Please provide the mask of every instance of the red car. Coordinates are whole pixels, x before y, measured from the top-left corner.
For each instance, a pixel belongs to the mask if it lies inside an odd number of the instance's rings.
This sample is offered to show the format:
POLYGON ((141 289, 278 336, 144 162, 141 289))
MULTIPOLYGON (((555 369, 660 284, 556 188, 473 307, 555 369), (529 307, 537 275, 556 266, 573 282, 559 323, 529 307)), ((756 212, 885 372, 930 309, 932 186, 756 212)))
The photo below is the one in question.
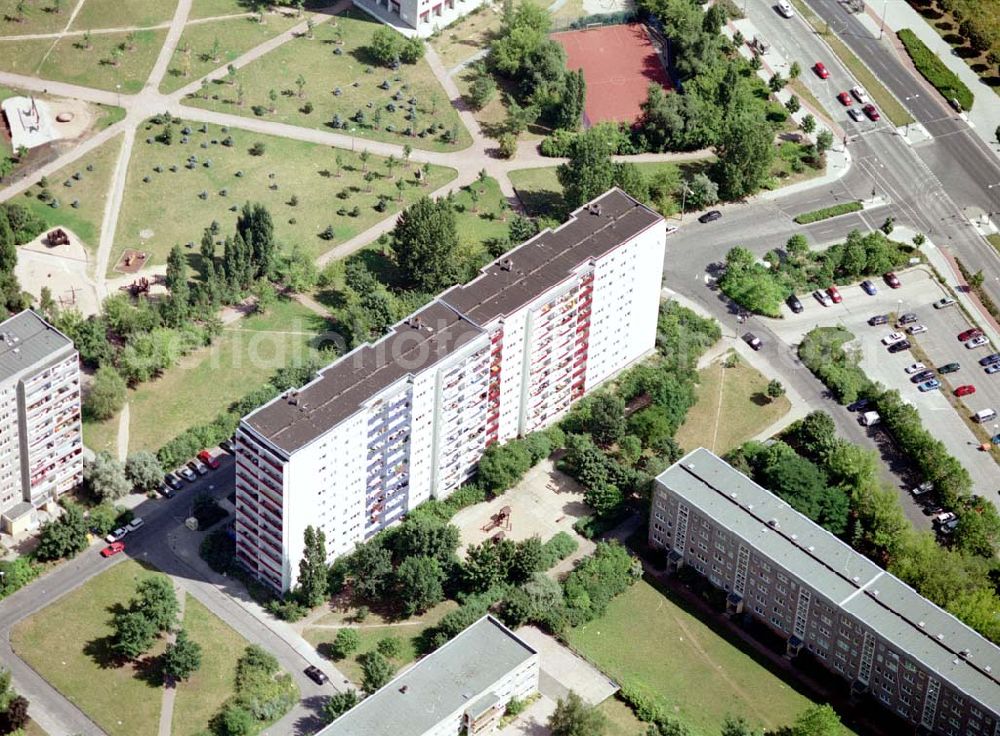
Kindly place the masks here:
POLYGON ((112 543, 101 551, 101 556, 107 558, 124 551, 125 549, 125 545, 122 541, 117 541, 112 543))
POLYGON ((831 299, 835 303, 842 303, 842 297, 836 287, 837 286, 829 286, 826 290, 831 299))
POLYGON ((207 450, 202 450, 197 455, 198 459, 213 470, 220 468, 220 462, 217 458, 212 456, 207 450))
POLYGON ((863 107, 863 110, 870 120, 875 121, 880 120, 880 114, 874 105, 868 104, 863 107))
POLYGON ((822 62, 816 62, 813 68, 815 72, 821 79, 825 79, 829 78, 830 74, 822 62))
POLYGON ((852 106, 852 99, 847 91, 842 91, 837 95, 837 99, 846 107, 852 106))
POLYGON ((959 386, 953 391, 956 396, 965 396, 973 394, 976 392, 975 386, 967 384, 959 386))
POLYGON ((967 341, 983 335, 982 331, 978 329, 973 328, 963 332, 958 335, 958 340, 962 342, 966 342, 967 341))
POLYGON ((891 272, 886 272, 883 277, 885 281, 890 288, 895 289, 900 288, 901 284, 898 278, 895 273, 891 272))

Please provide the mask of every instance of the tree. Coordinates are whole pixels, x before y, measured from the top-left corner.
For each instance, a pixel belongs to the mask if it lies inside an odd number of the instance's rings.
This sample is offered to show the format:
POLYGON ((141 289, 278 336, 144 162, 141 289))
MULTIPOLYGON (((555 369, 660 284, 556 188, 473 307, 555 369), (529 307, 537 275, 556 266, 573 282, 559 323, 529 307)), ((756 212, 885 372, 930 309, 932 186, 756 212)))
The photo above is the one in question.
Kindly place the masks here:
POLYGON ((124 470, 127 480, 137 489, 144 492, 155 491, 164 480, 164 471, 156 455, 148 451, 142 450, 129 455, 126 461, 124 470))
POLYGON ((356 691, 352 689, 348 689, 327 698, 322 707, 321 712, 324 719, 327 723, 331 723, 343 714, 355 707, 360 701, 356 691))
POLYGON ((768 175, 774 153, 772 130, 768 125, 764 125, 752 107, 746 106, 731 111, 725 123, 715 150, 718 159, 715 169, 720 195, 727 200, 741 199, 754 193, 762 186, 768 175))
POLYGON ((428 516, 410 516, 397 528, 393 538, 393 550, 397 559, 422 556, 433 558, 443 565, 451 564, 455 559, 455 553, 460 543, 460 534, 457 527, 428 516))
POLYGON ((829 704, 811 706, 798 716, 790 729, 790 736, 839 736, 844 732, 839 717, 829 704))
POLYGON ((303 97, 304 89, 306 85, 306 80, 303 75, 299 74, 296 79, 295 83, 297 90, 297 95, 300 99, 303 97))
POLYGON ((777 93, 786 86, 787 82, 781 75, 780 72, 775 72, 768 81, 768 87, 772 92, 777 93))
POLYGON ((766 392, 768 397, 772 400, 779 398, 785 394, 785 389, 782 383, 776 379, 772 379, 767 386, 766 392))
POLYGON ((5 273, 9 273, 13 271, 17 262, 17 244, 14 232, 5 213, 0 212, 0 272, 5 273))
POLYGON ((821 155, 831 148, 833 144, 833 134, 829 129, 825 129, 816 134, 816 149, 821 155))
POLYGON ((619 510, 624 500, 624 496, 617 485, 604 481, 591 483, 586 489, 584 495, 585 502, 594 509, 595 513, 600 517, 612 516, 619 510))
POLYGON ((798 61, 793 61, 789 69, 789 78, 794 80, 798 78, 801 74, 801 67, 798 61))
POLYGON ((508 581, 509 572, 516 552, 516 547, 512 541, 505 539, 498 542, 487 540, 478 545, 472 545, 467 549, 466 558, 462 570, 462 574, 467 586, 473 591, 482 592, 508 581))
POLYGON ((157 632, 164 632, 170 630, 174 625, 179 609, 175 591, 170 579, 162 575, 157 575, 140 580, 136 587, 136 597, 131 601, 130 610, 146 617, 157 632))
POLYGON ((557 176, 564 189, 564 199, 569 210, 575 209, 611 188, 615 181, 615 170, 605 138, 598 129, 592 128, 578 135, 571 148, 568 162, 560 165, 557 169, 557 176))
POLYGON ((127 495, 132 491, 132 486, 127 477, 124 465, 111 456, 106 450, 97 453, 92 461, 85 461, 83 472, 84 480, 93 495, 103 501, 114 501, 127 495))
POLYGON ((124 406, 127 396, 127 387, 125 381, 112 365, 102 365, 95 373, 91 386, 85 397, 84 408, 91 417, 98 420, 105 420, 111 418, 124 406))
POLYGON ((458 238, 455 214, 450 202, 446 198, 436 201, 424 196, 401 213, 393 232, 393 248, 400 266, 408 282, 421 291, 436 293, 454 284, 458 278, 458 238))
POLYGON ((619 442, 625 435, 626 422, 624 417, 625 407, 624 399, 617 395, 609 392, 603 392, 594 396, 589 403, 589 418, 586 424, 587 429, 599 445, 606 446, 619 442))
POLYGON ((603 713, 586 704, 576 692, 571 690, 565 699, 560 698, 554 711, 547 722, 552 736, 601 736, 606 732, 607 722, 603 713))
POLYGON ((392 677, 394 670, 387 658, 378 651, 371 651, 364 655, 361 662, 362 670, 362 686, 366 693, 371 694, 386 684, 392 677))
POLYGON ((408 617, 422 612, 444 599, 443 584, 444 574, 437 560, 430 557, 407 557, 399 566, 395 574, 399 596, 408 617))
POLYGON ((367 51, 376 62, 383 66, 390 66, 398 60, 405 40, 403 36, 387 26, 381 25, 373 32, 367 51))
POLYGON ((693 176, 688 186, 687 194, 686 205, 692 209, 702 209, 718 202, 718 185, 702 171, 693 176))
POLYGON ((352 628, 340 628, 330 648, 335 658, 340 659, 345 658, 355 651, 356 651, 360 644, 360 637, 356 629, 352 628))
POLYGON ((376 649, 384 656, 390 659, 397 658, 401 655, 402 649, 402 643, 401 639, 391 636, 385 636, 377 642, 376 649))
POLYGON ((579 127, 584 109, 586 87, 583 70, 568 71, 563 78, 563 90, 556 114, 556 128, 576 131, 579 127))
POLYGON ((237 232, 249 250, 249 260, 251 280, 266 277, 271 270, 276 249, 273 223, 269 210, 261 203, 245 203, 237 219, 236 228, 237 232))
POLYGON ((201 667, 202 646, 189 638, 186 630, 182 628, 177 633, 175 642, 168 644, 164 652, 162 662, 163 670, 165 675, 176 680, 186 680, 201 667))
POLYGON ((470 88, 469 97, 472 106, 476 109, 482 109, 492 100, 496 93, 497 87, 493 77, 486 72, 477 76, 470 88))
POLYGON ((811 134, 815 130, 816 126, 816 122, 815 118, 810 114, 806 114, 803 118, 801 122, 801 127, 803 131, 807 134, 811 134))
POLYGON ((801 109, 801 104, 799 98, 795 95, 791 95, 789 99, 785 102, 785 107, 788 111, 788 112, 793 114, 797 112, 801 109))
POLYGON ((299 564, 298 586, 297 595, 304 605, 314 607, 320 604, 324 599, 327 593, 327 570, 325 540, 325 534, 322 529, 315 529, 310 525, 304 530, 304 552, 299 564))
POLYGON ((24 696, 17 694, 9 698, 5 708, 0 714, 0 732, 14 736, 20 736, 22 733, 21 729, 27 726, 29 718, 28 713, 30 702, 24 696))
POLYGON ((248 736, 256 732, 257 726, 252 715, 248 710, 237 703, 230 701, 223 708, 219 714, 213 721, 214 731, 220 736, 248 736))
POLYGON ((82 512, 79 507, 74 504, 66 507, 58 518, 42 525, 39 536, 39 543, 35 551, 36 558, 42 562, 66 558, 72 558, 87 548, 88 542, 86 523, 82 512))
POLYGON ((743 717, 734 718, 729 715, 724 722, 719 736, 758 736, 759 732, 752 728, 743 717))
POLYGON ((121 656, 127 659, 134 659, 142 655, 151 648, 156 637, 157 631, 153 621, 139 611, 126 611, 115 616, 113 624, 115 630, 112 643, 112 649, 121 656))
POLYGON ((350 558, 349 568, 354 580, 354 589, 361 598, 377 598, 384 594, 388 587, 393 571, 391 553, 382 546, 381 540, 376 539, 362 545, 360 543, 350 558))
POLYGON ((543 569, 543 545, 539 536, 535 535, 517 543, 516 551, 511 562, 509 574, 511 581, 515 583, 523 583, 531 579, 533 575, 543 569))

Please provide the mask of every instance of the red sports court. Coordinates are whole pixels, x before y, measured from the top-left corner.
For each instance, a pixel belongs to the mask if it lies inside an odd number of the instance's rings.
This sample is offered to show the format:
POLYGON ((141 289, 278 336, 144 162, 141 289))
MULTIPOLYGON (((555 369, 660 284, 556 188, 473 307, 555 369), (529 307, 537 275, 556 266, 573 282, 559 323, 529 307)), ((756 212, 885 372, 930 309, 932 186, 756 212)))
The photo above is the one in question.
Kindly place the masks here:
POLYGON ((633 123, 641 114, 641 104, 646 100, 649 83, 657 83, 669 90, 672 86, 647 30, 642 24, 634 23, 551 34, 552 38, 563 46, 567 54, 567 68, 574 70, 582 68, 586 84, 584 126, 606 121, 633 123))

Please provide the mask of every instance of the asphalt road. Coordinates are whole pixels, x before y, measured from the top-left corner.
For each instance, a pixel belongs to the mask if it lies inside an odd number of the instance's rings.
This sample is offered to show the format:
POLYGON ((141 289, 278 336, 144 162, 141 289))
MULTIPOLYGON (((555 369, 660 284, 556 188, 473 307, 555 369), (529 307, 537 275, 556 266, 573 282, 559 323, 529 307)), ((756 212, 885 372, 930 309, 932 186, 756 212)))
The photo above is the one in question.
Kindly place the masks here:
POLYGON ((160 498, 143 502, 134 512, 146 521, 141 529, 125 538, 126 552, 106 560, 99 555, 104 543, 94 545, 73 560, 61 564, 43 577, 0 602, 0 660, 12 673, 16 689, 31 701, 30 713, 50 735, 79 734, 96 736, 105 733, 75 706, 53 688, 13 652, 10 643, 11 629, 20 621, 127 558, 142 560, 175 577, 182 587, 249 641, 263 646, 276 656, 281 666, 290 673, 300 689, 302 698, 293 710, 265 732, 278 735, 313 733, 321 725, 316 715, 325 697, 342 688, 336 670, 290 633, 290 627, 276 621, 266 625, 239 602, 246 595, 243 586, 223 579, 206 570, 197 557, 197 547, 201 537, 184 526, 194 497, 204 490, 219 499, 232 491, 234 479, 234 458, 223 454, 220 468, 188 484, 171 500, 160 498), (303 669, 310 664, 317 664, 331 676, 333 683, 321 688, 304 676, 303 669))

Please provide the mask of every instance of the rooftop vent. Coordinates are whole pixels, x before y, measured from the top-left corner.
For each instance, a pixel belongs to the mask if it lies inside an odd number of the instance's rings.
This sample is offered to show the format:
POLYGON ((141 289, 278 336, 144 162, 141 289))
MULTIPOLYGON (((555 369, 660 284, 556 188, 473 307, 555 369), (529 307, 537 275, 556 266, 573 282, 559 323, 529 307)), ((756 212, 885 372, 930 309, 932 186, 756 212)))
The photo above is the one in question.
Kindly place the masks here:
POLYGON ((936 637, 939 641, 943 641, 944 639, 944 635, 941 633, 940 633, 936 635, 936 637))
POLYGON ((413 316, 406 321, 409 326, 419 330, 422 325, 422 319, 418 316, 413 316))
POLYGON ((602 209, 600 204, 590 204, 588 208, 589 213, 593 215, 601 215, 602 209))
POLYGON ((878 597, 879 595, 879 590, 875 589, 871 592, 874 597, 878 597))
POLYGON ((964 649, 959 652, 959 656, 965 659, 967 659, 971 658, 971 651, 968 649, 964 649))
POLYGON ((513 267, 513 262, 511 258, 506 258, 500 262, 500 268, 505 271, 511 271, 513 267))
POLYGON ((409 688, 408 685, 403 684, 399 689, 400 694, 405 694, 407 693, 409 688))
POLYGON ((993 672, 992 671, 992 669, 990 665, 986 665, 984 668, 987 673, 993 672))
POLYGON ((815 550, 813 549, 815 549, 813 545, 810 545, 806 548, 811 552, 815 550))
POLYGON ((772 518, 766 523, 771 527, 777 529, 779 528, 779 523, 777 519, 772 518))
POLYGON ((920 628, 925 628, 926 625, 924 621, 920 621, 919 620, 918 625, 920 628))
POLYGON ((792 540, 797 540, 798 536, 794 533, 790 535, 792 540))
POLYGON ((856 575, 851 579, 855 582, 859 582, 859 576, 856 575))

